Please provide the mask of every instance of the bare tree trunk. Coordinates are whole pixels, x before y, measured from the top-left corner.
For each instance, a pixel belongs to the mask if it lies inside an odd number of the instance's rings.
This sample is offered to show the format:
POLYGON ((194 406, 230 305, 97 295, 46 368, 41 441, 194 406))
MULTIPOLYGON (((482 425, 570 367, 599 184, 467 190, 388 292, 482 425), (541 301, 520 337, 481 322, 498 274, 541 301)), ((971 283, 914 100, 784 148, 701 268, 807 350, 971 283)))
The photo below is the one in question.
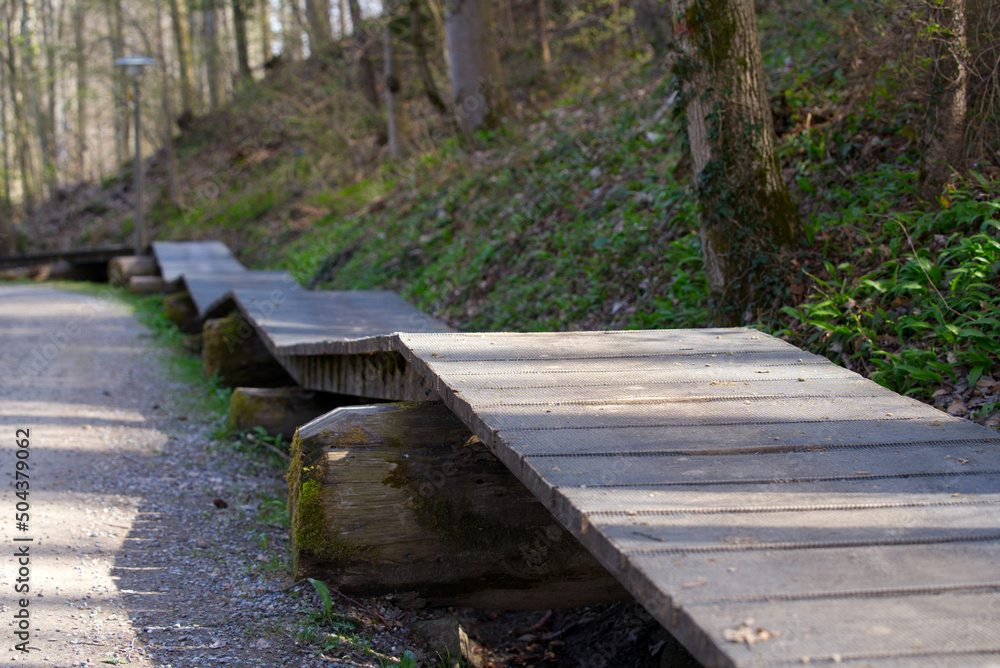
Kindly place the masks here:
POLYGON ((390 157, 397 158, 403 156, 409 151, 410 143, 409 128, 403 100, 402 77, 402 72, 397 51, 394 46, 395 33, 401 32, 398 20, 389 20, 383 30, 383 37, 387 117, 388 121, 388 153, 390 157))
POLYGON ((424 36, 423 25, 423 19, 420 0, 409 0, 411 41, 415 52, 417 69, 422 82, 425 94, 428 100, 442 116, 447 116, 448 108, 438 89, 429 66, 428 45, 424 36))
POLYGON ((536 36, 539 53, 545 78, 548 82, 551 74, 551 58, 548 29, 548 12, 546 0, 536 0, 535 6, 536 12, 535 20, 536 24, 536 36))
POLYGON ((76 75, 76 103, 77 165, 78 179, 86 179, 87 127, 86 113, 87 109, 87 68, 84 35, 84 31, 86 16, 86 0, 76 0, 73 13, 73 27, 74 43, 73 50, 76 75))
POLYGON ((311 55, 322 51, 325 46, 329 44, 332 39, 332 31, 329 19, 329 13, 330 5, 322 0, 305 0, 306 22, 310 43, 311 55))
MULTIPOLYGON (((115 95, 113 110, 113 120, 115 132, 115 145, 118 174, 122 174, 128 151, 128 145, 130 122, 130 116, 128 112, 128 83, 126 75, 121 68, 115 68, 113 75, 115 95)), ((108 20, 112 54, 113 60, 124 57, 123 18, 121 0, 110 0, 108 6, 108 20)))
POLYGON ((222 60, 219 46, 218 27, 218 13, 216 9, 216 0, 206 0, 204 12, 204 43, 206 70, 206 75, 208 83, 210 107, 213 112, 219 110, 224 94, 224 84, 222 80, 222 60))
POLYGON ((302 21, 297 0, 282 0, 283 12, 283 25, 284 29, 283 40, 283 52, 289 59, 298 60, 303 59, 302 32, 303 28, 302 21))
POLYGON ((367 51, 368 47, 367 40, 361 28, 361 13, 358 0, 348 0, 351 16, 354 40, 359 52, 358 58, 362 92, 365 98, 373 108, 378 109, 379 103, 375 79, 374 68, 367 51))
POLYGON ((252 75, 249 62, 249 45, 247 35, 247 13, 246 0, 232 0, 233 21, 237 56, 238 75, 241 81, 252 82, 252 75))
POLYGON ((658 0, 635 0, 633 6, 635 13, 634 26, 643 32, 650 43, 655 54, 662 55, 668 50, 672 32, 669 8, 658 0))
MULTIPOLYGON (((2 138, 3 192, 3 204, 6 208, 4 209, 8 214, 12 212, 10 149, 10 130, 7 94, 7 67, 0 63, 0 134, 2 138)), ((0 43, 6 43, 5 21, 0 21, 0 43)))
POLYGON ((55 18, 51 0, 42 0, 40 10, 43 48, 45 56, 45 93, 46 107, 45 112, 39 115, 40 135, 43 153, 44 177, 50 192, 55 192, 59 182, 58 163, 58 151, 56 142, 57 82, 59 78, 57 70, 56 53, 57 48, 55 18))
POLYGON ((18 75, 17 38, 14 29, 16 14, 14 2, 2 4, 5 12, 4 22, 7 56, 5 60, 7 71, 6 81, 12 108, 12 121, 15 151, 21 178, 20 182, 22 198, 22 207, 27 213, 34 209, 34 194, 30 150, 27 125, 25 114, 19 91, 20 84, 18 75))
POLYGON ((260 0, 258 17, 261 40, 262 63, 266 64, 273 59, 273 54, 271 44, 271 28, 270 24, 271 14, 269 0, 260 0))
MULTIPOLYGON (((0 202, 0 255, 13 255, 16 251, 16 240, 13 221, 13 208, 11 198, 10 163, 9 156, 9 140, 8 109, 6 89, 7 68, 0 65, 0 134, 2 134, 2 148, 3 190, 3 198, 0 202)), ((0 39, 6 39, 2 25, 0 25, 0 39)))
POLYGON ((340 37, 342 40, 347 34, 347 15, 348 13, 347 0, 339 0, 339 9, 338 13, 339 17, 340 37))
POLYGON ((764 73, 753 0, 673 0, 674 17, 684 54, 676 70, 686 85, 687 130, 697 180, 702 248, 711 295, 713 321, 719 326, 735 325, 773 312, 785 288, 778 272, 778 253, 795 242, 800 233, 799 212, 789 196, 776 155, 773 122, 765 88, 764 73))
POLYGON ((181 201, 176 172, 176 162, 173 147, 173 116, 171 108, 170 79, 167 68, 164 44, 160 0, 155 0, 156 18, 156 33, 159 62, 162 73, 162 103, 164 130, 164 148, 168 174, 168 186, 171 203, 177 208, 181 208, 181 201))
POLYGON ((47 124, 42 104, 42 83, 40 79, 40 72, 35 62, 35 12, 32 0, 21 0, 20 47, 23 53, 25 76, 23 83, 23 92, 28 109, 34 122, 34 134, 38 139, 42 170, 42 183, 51 183, 52 166, 49 161, 51 154, 49 146, 47 124))
POLYGON ((936 201, 954 169, 960 169, 964 160, 964 142, 966 122, 968 49, 966 41, 965 0, 936 0, 930 3, 930 39, 929 80, 930 86, 922 139, 922 161, 919 174, 920 195, 925 200, 936 201))
POLYGON ((452 89, 454 108, 460 129, 466 136, 480 128, 492 128, 498 125, 511 106, 511 100, 504 80, 498 52, 495 44, 492 0, 446 0, 446 31, 448 40, 452 89))
POLYGON ((190 28, 188 24, 188 14, 186 0, 169 0, 175 50, 180 72, 180 81, 182 108, 181 113, 185 116, 192 116, 196 111, 196 99, 192 75, 193 67, 190 34, 190 28))

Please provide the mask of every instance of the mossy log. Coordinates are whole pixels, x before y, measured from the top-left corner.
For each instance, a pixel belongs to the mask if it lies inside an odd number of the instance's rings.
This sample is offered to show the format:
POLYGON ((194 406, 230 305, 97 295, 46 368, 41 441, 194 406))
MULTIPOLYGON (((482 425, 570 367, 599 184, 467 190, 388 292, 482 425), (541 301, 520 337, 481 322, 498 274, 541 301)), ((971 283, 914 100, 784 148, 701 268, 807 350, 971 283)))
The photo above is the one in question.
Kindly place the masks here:
POLYGON ((234 313, 222 318, 208 320, 204 323, 202 356, 204 376, 210 377, 217 372, 221 382, 230 387, 278 387, 296 385, 295 381, 274 358, 252 326, 238 314, 234 313))
POLYGON ((155 259, 150 256, 118 256, 108 262, 108 279, 110 284, 115 287, 125 287, 129 285, 130 279, 134 276, 154 276, 160 274, 155 259))
POLYGON ((340 408, 299 428, 292 445, 292 464, 288 475, 294 577, 315 577, 344 592, 363 595, 410 594, 432 606, 446 605, 514 609, 572 607, 629 598, 628 594, 526 488, 448 409, 438 403, 420 402, 340 408))
POLYGON ((148 276, 142 275, 140 276, 133 276, 129 279, 128 286, 129 293, 137 295, 144 296, 163 293, 165 284, 162 278, 158 276, 148 276))
POLYGON ((329 393, 309 391, 299 387, 265 388, 253 388, 237 387, 231 395, 228 417, 229 428, 242 431, 262 426, 270 436, 283 435, 288 441, 292 439, 297 428, 338 407, 358 403, 354 398, 329 393))
POLYGON ((201 334, 202 329, 197 309, 188 291, 179 291, 165 295, 163 299, 164 315, 176 325, 183 332, 187 334, 201 334))

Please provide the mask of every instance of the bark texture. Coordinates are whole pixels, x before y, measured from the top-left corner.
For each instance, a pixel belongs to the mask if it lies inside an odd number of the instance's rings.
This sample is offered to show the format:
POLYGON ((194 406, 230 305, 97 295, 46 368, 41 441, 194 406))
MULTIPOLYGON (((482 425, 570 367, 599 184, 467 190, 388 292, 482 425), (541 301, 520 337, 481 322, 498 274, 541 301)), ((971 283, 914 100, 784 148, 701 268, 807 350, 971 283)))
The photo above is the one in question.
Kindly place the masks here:
POLYGON ((366 100, 373 108, 378 109, 379 101, 376 87, 374 67, 368 53, 368 40, 362 28, 362 21, 360 5, 358 0, 348 0, 355 46, 358 51, 357 55, 362 92, 366 100))
POLYGON ((390 157, 401 157, 409 151, 410 142, 409 125, 404 104, 403 85, 403 70, 401 66, 398 51, 394 43, 401 28, 398 21, 388 21, 383 30, 383 56, 385 71, 386 102, 388 126, 388 153, 390 157))
POLYGON ((455 113, 460 130, 467 135, 481 128, 487 129, 498 126, 501 119, 510 110, 511 100, 504 79, 494 34, 493 6, 491 0, 446 0, 445 6, 446 14, 445 21, 449 52, 451 82, 455 113))
POLYGON ((921 143, 922 159, 919 177, 921 198, 936 201, 954 169, 960 169, 963 163, 967 105, 968 55, 966 36, 966 0, 930 0, 930 26, 929 30, 930 64, 927 110, 921 143))
POLYGON ((798 211, 785 186, 775 152, 773 121, 765 88, 763 62, 752 0, 673 0, 674 17, 683 54, 675 67, 684 85, 688 135, 697 181, 702 249, 711 296, 711 311, 715 325, 732 326, 773 313, 785 285, 778 270, 778 253, 795 242, 800 234, 798 211))
POLYGON ((189 116, 196 113, 194 87, 192 75, 194 68, 191 58, 191 40, 188 28, 187 0, 170 0, 170 21, 173 26, 174 40, 174 48, 176 52, 177 63, 180 68, 181 80, 181 113, 189 116))

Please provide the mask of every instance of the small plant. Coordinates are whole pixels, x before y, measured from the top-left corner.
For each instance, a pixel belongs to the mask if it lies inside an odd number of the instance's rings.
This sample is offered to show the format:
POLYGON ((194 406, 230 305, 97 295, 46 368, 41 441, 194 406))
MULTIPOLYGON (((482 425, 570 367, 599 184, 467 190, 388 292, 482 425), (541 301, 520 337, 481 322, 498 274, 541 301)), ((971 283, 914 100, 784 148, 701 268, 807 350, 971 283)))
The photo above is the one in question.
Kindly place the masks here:
POLYGON ((322 582, 312 578, 307 579, 320 597, 323 607, 323 616, 327 618, 332 617, 333 604, 331 594, 327 586, 322 582))

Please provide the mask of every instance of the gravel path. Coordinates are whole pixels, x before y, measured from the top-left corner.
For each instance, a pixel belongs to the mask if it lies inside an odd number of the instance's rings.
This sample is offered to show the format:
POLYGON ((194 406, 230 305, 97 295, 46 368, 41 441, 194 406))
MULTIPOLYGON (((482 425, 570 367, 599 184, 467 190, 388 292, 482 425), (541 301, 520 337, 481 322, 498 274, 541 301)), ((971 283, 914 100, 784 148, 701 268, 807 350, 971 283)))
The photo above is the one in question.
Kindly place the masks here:
MULTIPOLYGON (((8 649, 1 660, 25 666, 127 665, 140 667, 281 666, 378 666, 378 659, 347 643, 320 655, 299 642, 301 630, 316 607, 313 594, 292 585, 284 570, 286 530, 265 517, 282 496, 284 483, 272 468, 212 442, 210 418, 191 405, 192 388, 169 381, 148 334, 120 303, 42 286, 0 286, 0 466, 4 479, 0 499, 3 552, 0 595, 8 649), (26 532, 15 525, 17 452, 16 431, 31 430, 28 460, 30 517, 26 532), (22 597, 28 600, 30 652, 15 650, 22 597), (30 557, 27 594, 14 592, 23 573, 14 552, 27 546, 30 557)), ((393 657, 410 645, 401 629, 370 629, 364 638, 393 657)), ((399 613, 386 608, 383 617, 399 613)))

